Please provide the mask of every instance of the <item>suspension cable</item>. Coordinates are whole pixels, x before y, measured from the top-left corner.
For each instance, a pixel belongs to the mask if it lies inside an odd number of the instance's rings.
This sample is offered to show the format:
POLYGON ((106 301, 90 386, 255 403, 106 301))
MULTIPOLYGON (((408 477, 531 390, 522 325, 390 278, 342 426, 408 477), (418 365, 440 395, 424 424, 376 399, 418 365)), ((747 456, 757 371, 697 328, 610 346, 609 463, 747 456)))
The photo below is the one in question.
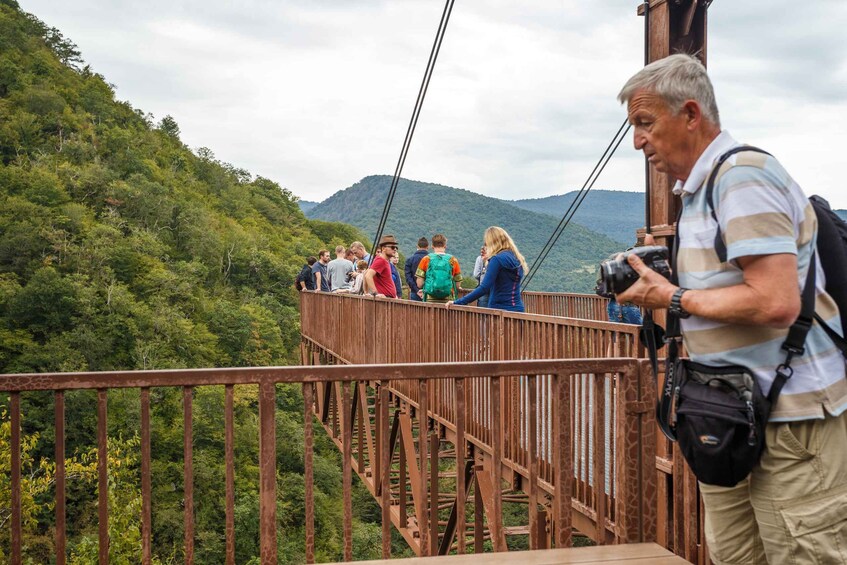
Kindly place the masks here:
POLYGON ((439 25, 416 101, 412 116, 409 123, 399 158, 397 163, 392 181, 373 241, 370 262, 374 258, 376 247, 383 234, 389 213, 399 182, 402 171, 424 100, 440 50, 455 0, 446 0, 439 25))
POLYGON ((625 119, 583 185, 570 205, 552 234, 531 266, 523 280, 520 290, 525 291, 553 247, 570 222, 587 195, 630 129, 629 119, 625 119))

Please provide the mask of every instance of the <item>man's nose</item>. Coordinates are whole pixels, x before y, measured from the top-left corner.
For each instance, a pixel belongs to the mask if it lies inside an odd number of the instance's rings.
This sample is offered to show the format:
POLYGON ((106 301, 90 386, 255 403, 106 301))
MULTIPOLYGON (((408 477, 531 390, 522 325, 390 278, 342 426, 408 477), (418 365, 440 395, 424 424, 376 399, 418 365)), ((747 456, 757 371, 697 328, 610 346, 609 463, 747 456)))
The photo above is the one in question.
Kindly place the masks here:
POLYGON ((634 132, 633 137, 634 146, 636 150, 642 150, 646 143, 646 137, 641 132, 636 129, 634 132))

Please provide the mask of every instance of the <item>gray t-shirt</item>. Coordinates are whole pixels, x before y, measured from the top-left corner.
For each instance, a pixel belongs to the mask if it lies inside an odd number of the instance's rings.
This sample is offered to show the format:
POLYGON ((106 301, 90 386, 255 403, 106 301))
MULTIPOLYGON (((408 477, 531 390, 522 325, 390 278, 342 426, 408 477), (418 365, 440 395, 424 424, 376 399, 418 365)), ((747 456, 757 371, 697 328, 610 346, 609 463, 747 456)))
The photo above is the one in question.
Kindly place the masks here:
POLYGON ((350 272, 355 270, 353 263, 343 258, 336 258, 328 263, 327 268, 327 274, 330 284, 332 290, 348 288, 352 287, 352 281, 348 280, 347 275, 350 272))

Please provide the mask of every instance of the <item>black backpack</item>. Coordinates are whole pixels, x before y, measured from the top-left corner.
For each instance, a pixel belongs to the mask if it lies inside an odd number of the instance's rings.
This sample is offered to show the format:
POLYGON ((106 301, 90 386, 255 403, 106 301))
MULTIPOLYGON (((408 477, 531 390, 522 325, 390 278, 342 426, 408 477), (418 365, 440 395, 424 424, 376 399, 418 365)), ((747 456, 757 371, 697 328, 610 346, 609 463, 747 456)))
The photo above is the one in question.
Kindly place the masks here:
MULTIPOLYGON (((838 306, 841 320, 842 331, 847 331, 847 224, 831 208, 828 202, 820 196, 814 195, 808 198, 815 212, 818 224, 817 256, 825 275, 825 289, 838 306)), ((751 146, 739 146, 728 151, 722 155, 713 169, 706 186, 706 200, 712 217, 717 225, 717 229, 714 243, 719 259, 724 263, 727 258, 727 251, 715 210, 713 198, 715 181, 724 162, 732 155, 740 152, 749 151, 770 155, 767 151, 751 146)), ((828 326, 816 313, 814 317, 837 346, 847 357, 847 341, 828 326)))

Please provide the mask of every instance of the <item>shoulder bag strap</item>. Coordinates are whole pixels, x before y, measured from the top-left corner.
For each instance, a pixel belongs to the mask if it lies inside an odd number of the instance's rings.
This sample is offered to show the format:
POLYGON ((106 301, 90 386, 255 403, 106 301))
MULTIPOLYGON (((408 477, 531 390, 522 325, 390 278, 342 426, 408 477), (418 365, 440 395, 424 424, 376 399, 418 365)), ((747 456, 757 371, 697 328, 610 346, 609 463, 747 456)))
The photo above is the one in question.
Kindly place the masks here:
POLYGON ((716 233, 714 243, 716 252, 721 262, 726 262, 727 258, 727 251, 725 243, 723 239, 719 221, 716 214, 713 198, 714 188, 718 173, 723 165, 729 157, 738 153, 748 151, 762 153, 770 156, 768 152, 756 147, 747 145, 742 145, 731 149, 720 156, 717 162, 712 169, 707 182, 705 199, 711 215, 716 224, 716 233))

